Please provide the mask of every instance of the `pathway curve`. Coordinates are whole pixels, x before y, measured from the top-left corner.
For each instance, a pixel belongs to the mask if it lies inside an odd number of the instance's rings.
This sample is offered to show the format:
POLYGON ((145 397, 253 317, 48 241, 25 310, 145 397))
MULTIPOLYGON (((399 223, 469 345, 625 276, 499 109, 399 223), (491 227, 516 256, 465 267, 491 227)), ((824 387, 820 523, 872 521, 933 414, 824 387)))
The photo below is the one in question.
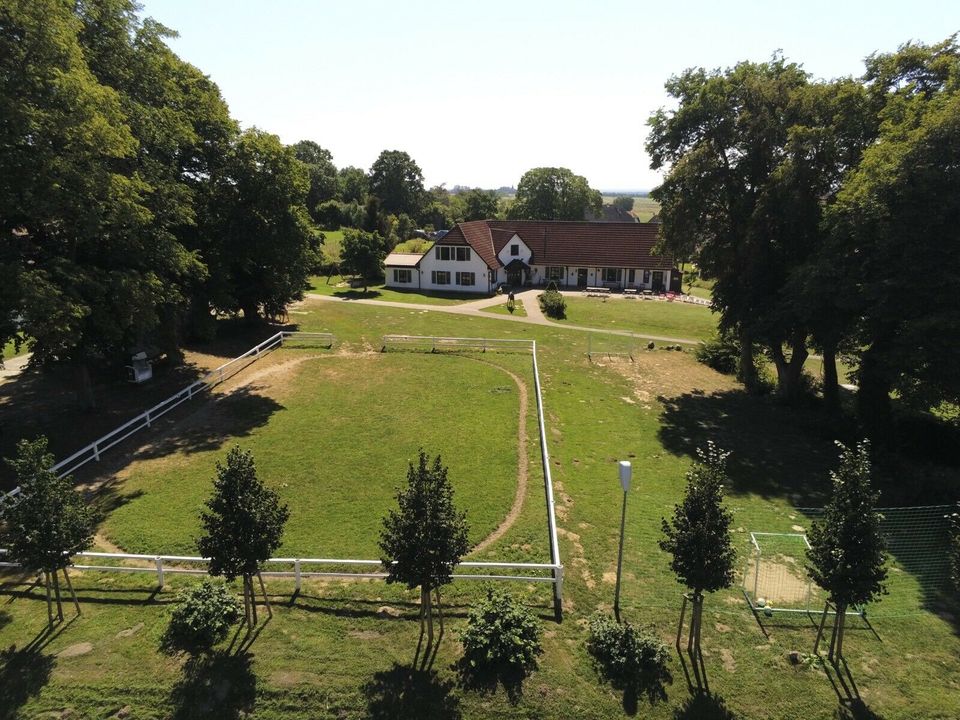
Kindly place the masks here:
POLYGON ((577 331, 620 336, 669 343, 698 345, 702 342, 696 339, 672 337, 618 330, 558 323, 546 318, 540 310, 537 300, 538 289, 529 289, 515 294, 516 298, 522 301, 528 315, 524 317, 505 315, 492 315, 479 309, 506 302, 506 296, 497 296, 455 305, 436 305, 367 299, 353 299, 314 294, 307 294, 305 299, 329 302, 343 302, 406 309, 423 310, 491 319, 502 321, 517 322, 577 331))
POLYGON ((23 355, 8 359, 3 360, 3 368, 0 368, 0 383, 2 383, 15 378, 30 361, 31 355, 28 353, 23 355))

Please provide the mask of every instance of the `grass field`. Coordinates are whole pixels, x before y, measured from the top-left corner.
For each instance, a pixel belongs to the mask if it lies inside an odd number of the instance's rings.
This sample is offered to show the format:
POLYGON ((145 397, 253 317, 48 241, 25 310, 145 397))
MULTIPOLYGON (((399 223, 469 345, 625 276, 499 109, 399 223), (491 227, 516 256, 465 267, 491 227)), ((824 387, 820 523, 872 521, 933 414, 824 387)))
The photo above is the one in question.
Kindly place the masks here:
POLYGON ((179 427, 174 437, 162 439, 142 454, 150 456, 125 467, 112 487, 120 506, 108 516, 101 530, 108 539, 129 552, 195 554, 199 512, 210 493, 215 464, 234 441, 254 452, 260 474, 290 506, 291 513, 280 554, 285 556, 376 558, 379 521, 392 505, 396 488, 404 482, 407 460, 415 458, 419 446, 446 459, 459 502, 470 511, 473 544, 492 532, 510 509, 516 485, 518 397, 513 380, 499 368, 461 357, 398 353, 306 359, 303 350, 288 350, 258 379, 179 427), (477 423, 486 429, 482 435, 472 431, 477 423), (412 401, 427 394, 429 403, 412 401))
POLYGON ((407 291, 387 287, 381 284, 371 284, 365 294, 362 287, 352 288, 340 285, 347 280, 341 276, 333 276, 329 278, 322 276, 315 276, 308 279, 309 285, 308 292, 318 294, 351 299, 369 299, 420 304, 439 305, 451 305, 481 299, 484 295, 476 293, 458 293, 454 292, 444 293, 432 291, 411 290, 407 291))
POLYGON ((705 307, 687 304, 646 301, 638 298, 593 298, 567 297, 566 319, 561 322, 671 337, 676 337, 699 341, 707 339, 716 332, 717 316, 705 307))
MULTIPOLYGON (((342 348, 357 351, 374 346, 384 332, 537 338, 565 574, 563 623, 552 622, 547 587, 517 583, 510 588, 539 613, 545 625, 544 656, 515 705, 499 689, 493 696, 461 688, 451 667, 461 653, 456 638, 469 606, 483 591, 476 584, 456 583, 444 593, 449 627, 431 671, 411 670, 418 634, 416 594, 374 582, 308 582, 295 598, 290 584, 270 581, 276 615, 257 636, 247 656, 187 664, 155 652, 175 590, 188 580, 174 578, 170 588, 156 594, 148 576, 78 574, 76 581, 85 612, 37 650, 23 648, 46 624, 42 593, 24 582, 6 588, 0 610, 0 648, 11 648, 0 653, 0 718, 42 716, 109 717, 125 706, 130 718, 221 717, 404 718, 622 718, 625 697, 599 682, 584 646, 586 619, 612 605, 621 494, 616 477, 616 460, 634 462, 634 482, 627 507, 622 605, 624 617, 669 640, 675 631, 681 592, 658 545, 660 521, 679 499, 694 451, 711 438, 732 452, 727 502, 733 513, 736 545, 745 561, 749 530, 789 532, 810 523, 796 508, 821 505, 836 456, 832 432, 815 411, 782 408, 768 398, 747 397, 733 381, 696 363, 689 352, 641 352, 634 361, 588 361, 581 333, 505 321, 344 303, 307 302, 296 317, 304 330, 336 332, 342 348)), ((653 719, 733 718, 765 720, 854 717, 840 707, 829 675, 813 660, 791 665, 789 652, 811 653, 816 628, 807 616, 764 618, 765 636, 736 587, 709 595, 704 611, 703 644, 712 697, 692 700, 675 656, 670 666, 674 679, 665 702, 626 710, 653 719)), ((960 608, 934 599, 934 586, 895 556, 890 595, 871 609, 871 621, 882 641, 858 622, 851 622, 844 651, 867 709, 855 716, 889 719, 960 717, 960 608)), ((532 491, 519 520, 499 547, 520 556, 544 538, 543 494, 532 491)), ((914 462, 901 464, 890 482, 921 487, 935 473, 960 482, 958 470, 914 462)), ((426 363, 470 360, 431 355, 426 363)), ((511 363, 509 357, 489 354, 479 359, 511 363)), ((537 448, 530 448, 531 469, 537 467, 537 448)), ((292 409, 293 397, 274 399, 292 409)))
POLYGON ((516 300, 513 312, 507 309, 506 303, 503 303, 482 309, 482 311, 495 314, 512 316, 517 317, 526 317, 527 315, 524 305, 521 301, 516 300))
POLYGON ((9 359, 20 356, 27 353, 29 351, 26 344, 22 344, 19 350, 15 349, 14 341, 10 340, 3 347, 2 354, 0 358, 5 359, 9 359))

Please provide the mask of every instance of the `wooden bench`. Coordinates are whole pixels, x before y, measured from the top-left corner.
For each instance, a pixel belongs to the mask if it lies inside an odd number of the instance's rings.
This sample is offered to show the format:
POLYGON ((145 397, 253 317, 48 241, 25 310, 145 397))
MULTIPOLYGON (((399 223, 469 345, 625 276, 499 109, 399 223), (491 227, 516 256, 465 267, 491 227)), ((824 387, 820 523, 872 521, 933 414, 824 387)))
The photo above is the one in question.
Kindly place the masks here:
POLYGON ((626 295, 637 295, 638 293, 638 289, 636 288, 624 288, 623 292, 625 296, 626 295))
POLYGON ((588 297, 591 296, 598 297, 605 296, 609 296, 611 292, 610 288, 604 287, 585 287, 585 293, 588 297))

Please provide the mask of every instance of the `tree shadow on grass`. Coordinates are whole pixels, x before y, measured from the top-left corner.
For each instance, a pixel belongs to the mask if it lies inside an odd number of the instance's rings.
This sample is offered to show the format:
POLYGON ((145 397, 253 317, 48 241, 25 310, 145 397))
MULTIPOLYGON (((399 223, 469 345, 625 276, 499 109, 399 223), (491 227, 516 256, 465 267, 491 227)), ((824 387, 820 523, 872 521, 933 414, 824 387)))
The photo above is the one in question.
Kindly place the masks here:
POLYGON ((458 698, 453 694, 454 684, 452 680, 440 681, 435 670, 420 670, 395 663, 391 669, 379 672, 362 688, 368 704, 368 716, 373 720, 406 720, 412 718, 429 718, 433 720, 458 720, 462 717, 458 698))
POLYGON ((0 720, 11 720, 19 716, 19 709, 33 697, 37 696, 50 679, 55 660, 53 656, 42 652, 43 648, 58 634, 59 630, 50 631, 47 627, 28 644, 19 649, 14 645, 5 650, 0 650, 0 720))
POLYGON ((487 695, 495 695, 498 686, 502 686, 511 705, 517 705, 522 698, 523 690, 523 682, 529 674, 510 667, 494 668, 482 668, 472 667, 466 659, 462 659, 452 667, 457 672, 461 688, 487 695))
POLYGON ((836 465, 835 429, 825 425, 821 416, 808 409, 778 406, 771 398, 750 396, 741 390, 708 394, 688 393, 672 398, 661 398, 665 408, 658 435, 665 448, 675 454, 696 458, 696 449, 704 447, 709 439, 731 454, 729 466, 732 485, 729 490, 733 494, 754 493, 767 498, 788 496, 796 505, 818 506, 824 503, 829 486, 828 471, 836 465))
POLYGON ((692 695, 679 707, 674 712, 674 720, 736 720, 737 715, 728 708, 723 697, 714 693, 699 692, 692 695))
POLYGON ((173 687, 170 700, 174 720, 189 720, 195 718, 238 718, 252 712, 255 702, 257 687, 257 681, 251 666, 252 656, 246 653, 234 654, 215 652, 208 655, 191 656, 184 665, 181 678, 173 687))

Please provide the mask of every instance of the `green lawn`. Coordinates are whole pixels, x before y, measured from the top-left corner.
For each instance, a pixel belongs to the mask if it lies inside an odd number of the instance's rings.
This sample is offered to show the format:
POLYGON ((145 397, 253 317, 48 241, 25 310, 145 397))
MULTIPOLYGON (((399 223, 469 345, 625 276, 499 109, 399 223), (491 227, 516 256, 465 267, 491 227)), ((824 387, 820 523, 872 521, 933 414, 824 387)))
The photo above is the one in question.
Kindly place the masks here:
MULTIPOLYGON (((175 589, 189 580, 174 577, 171 589, 154 595, 150 577, 84 573, 75 579, 85 612, 37 652, 21 650, 44 625, 45 605, 41 592, 25 581, 6 589, 0 608, 0 648, 17 648, 0 652, 0 717, 34 716, 109 717, 127 705, 130 718, 200 717, 205 714, 233 718, 250 709, 256 718, 624 718, 624 696, 599 682, 584 647, 586 621, 595 610, 611 610, 622 493, 616 480, 616 460, 631 459, 635 478, 627 506, 622 605, 624 617, 669 640, 675 632, 681 592, 659 547, 660 521, 678 502, 695 449, 711 439, 732 452, 727 492, 743 569, 750 530, 788 532, 810 525, 798 508, 821 505, 836 456, 832 435, 814 410, 787 409, 767 398, 747 397, 729 380, 693 361, 692 353, 642 352, 632 361, 588 361, 581 333, 504 321, 496 316, 467 317, 346 303, 307 302, 297 318, 304 330, 335 332, 346 351, 377 347, 383 333, 537 338, 565 576, 563 623, 551 621, 547 587, 516 582, 510 588, 540 614, 545 626, 544 653, 521 698, 513 705, 501 689, 491 696, 460 687, 451 666, 459 657, 457 638, 468 607, 483 592, 479 584, 455 583, 444 593, 448 629, 431 672, 410 671, 418 635, 416 594, 376 582, 309 582, 295 598, 290 584, 268 580, 276 614, 252 643, 249 665, 217 658, 195 669, 155 652, 175 589)), ((766 637, 736 587, 709 595, 704 611, 703 644, 713 708, 691 701, 675 655, 667 701, 651 707, 641 698, 636 717, 663 719, 722 718, 788 720, 845 717, 827 673, 813 663, 790 664, 790 651, 811 652, 816 630, 808 616, 763 618, 766 637)), ((858 621, 851 621, 845 648, 851 673, 870 712, 855 716, 891 719, 960 717, 960 607, 934 600, 934 587, 904 559, 894 555, 889 595, 869 610, 880 641, 858 621)), ((535 479, 519 521, 498 546, 496 557, 523 557, 544 538, 543 496, 535 479)), ((885 487, 923 484, 936 472, 958 484, 958 470, 913 461, 898 464, 885 487)), ((421 359, 443 378, 470 378, 474 370, 448 373, 445 368, 475 361, 435 354, 421 359)), ((526 356, 485 354, 476 356, 522 373, 526 356)), ((340 448, 377 442, 358 421, 340 448)), ((276 398, 281 405, 265 427, 296 411, 296 394, 276 398)), ((422 383, 417 395, 441 427, 448 417, 431 403, 422 383)), ((498 431, 477 422, 472 432, 483 438, 498 431)), ((536 443, 527 456, 533 470, 539 465, 536 443)), ((470 480, 481 485, 491 481, 492 470, 470 480)), ((306 431, 290 452, 313 441, 306 431)), ((376 447, 364 447, 372 458, 385 454, 376 447)), ((270 448, 260 445, 267 467, 270 448)), ((319 418, 334 423, 331 410, 319 418)), ((377 412, 392 413, 386 401, 377 412)), ((401 466, 408 453, 395 453, 401 466)))
POLYGON ((349 299, 367 299, 435 305, 453 305, 481 299, 485 296, 477 293, 437 292, 431 291, 401 290, 387 287, 381 284, 371 284, 365 293, 362 287, 352 288, 340 285, 347 280, 340 276, 327 277, 323 276, 310 277, 308 292, 349 299))
POLYGON ((508 310, 506 302, 482 309, 483 312, 516 317, 526 317, 527 315, 525 308, 522 302, 517 299, 513 311, 508 310))
MULTIPOLYGON (((101 530, 109 540, 130 552, 195 553, 199 513, 211 490, 215 464, 234 441, 253 452, 261 475, 289 504, 291 513, 280 554, 285 556, 376 558, 379 525, 405 475, 407 459, 415 458, 419 446, 446 459, 459 502, 471 512, 471 541, 477 542, 493 531, 511 507, 516 485, 518 396, 513 381, 500 369, 469 358, 388 352, 360 357, 322 357, 301 363, 268 386, 269 374, 253 389, 228 396, 148 451, 150 457, 125 468, 123 483, 112 488, 120 506, 108 516, 101 530), (472 431, 477 424, 486 429, 481 435, 472 431), (426 394, 430 402, 413 401, 426 394)), ((306 350, 285 350, 275 362, 301 359, 306 350)))
POLYGON ((338 230, 323 230, 324 237, 323 252, 325 262, 338 263, 341 258, 342 243, 344 234, 342 229, 338 230))
POLYGON ((23 355, 29 351, 26 343, 21 344, 19 351, 15 349, 14 341, 10 340, 3 347, 2 354, 0 358, 5 359, 9 359, 23 355))
POLYGON ((572 324, 631 331, 639 333, 681 338, 699 341, 707 339, 716 332, 717 316, 705 307, 680 303, 644 300, 637 298, 608 298, 567 297, 566 319, 562 321, 572 324))

